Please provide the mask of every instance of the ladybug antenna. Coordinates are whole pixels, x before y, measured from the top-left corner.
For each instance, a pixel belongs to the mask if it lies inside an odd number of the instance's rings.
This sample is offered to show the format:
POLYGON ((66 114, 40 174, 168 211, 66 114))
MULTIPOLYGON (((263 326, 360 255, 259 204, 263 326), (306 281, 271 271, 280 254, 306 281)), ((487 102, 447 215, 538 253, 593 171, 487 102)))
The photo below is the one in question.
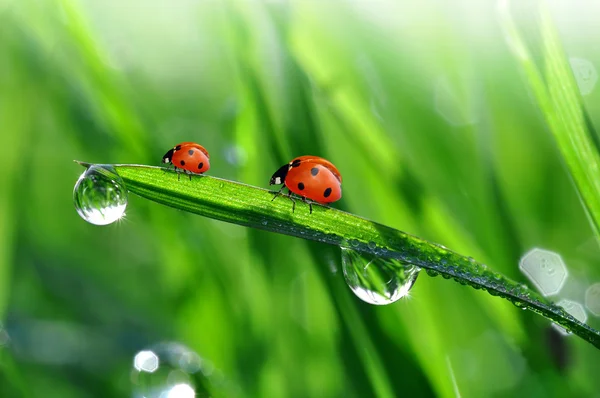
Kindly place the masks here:
POLYGON ((283 184, 287 175, 289 168, 289 164, 286 164, 278 169, 273 175, 270 180, 270 185, 278 185, 283 184))

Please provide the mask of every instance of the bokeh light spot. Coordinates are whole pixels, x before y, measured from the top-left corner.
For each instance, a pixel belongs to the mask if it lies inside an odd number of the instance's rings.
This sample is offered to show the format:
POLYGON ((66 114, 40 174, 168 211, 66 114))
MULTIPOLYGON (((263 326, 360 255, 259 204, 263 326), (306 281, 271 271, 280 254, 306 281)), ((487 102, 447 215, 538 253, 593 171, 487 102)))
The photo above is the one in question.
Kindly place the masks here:
POLYGON ((594 89, 598 79, 597 71, 593 64, 587 59, 572 57, 569 61, 579 89, 582 95, 587 95, 591 93, 594 89))
MULTIPOLYGON (((587 321, 587 315, 583 306, 583 305, 575 301, 570 300, 566 299, 563 299, 556 303, 556 305, 561 307, 568 313, 581 322, 584 323, 587 321)), ((567 330, 560 326, 556 324, 551 325, 562 334, 566 336, 570 334, 567 330)))
POLYGON ((179 366, 184 372, 192 374, 198 372, 201 368, 202 364, 202 360, 198 354, 192 351, 187 351, 182 353, 178 361, 179 366))
POLYGON ((238 145, 233 144, 226 147, 224 151, 224 156, 228 163, 234 166, 242 167, 246 164, 248 156, 244 148, 238 145))
POLYGON ((157 355, 152 351, 147 350, 145 351, 141 351, 137 353, 134 359, 134 367, 139 371, 143 371, 151 373, 157 370, 159 366, 159 359, 157 355))
POLYGON ((592 314, 596 316, 600 316, 600 283, 595 283, 588 288, 585 293, 585 305, 592 314))
POLYGON ((555 295, 560 291, 564 284, 568 274, 567 269, 560 255, 551 251, 538 248, 534 248, 525 254, 520 260, 519 267, 521 271, 536 287, 542 295, 546 296, 555 295))
POLYGON ((9 342, 10 338, 6 330, 0 322, 0 347, 7 345, 9 342))
POLYGON ((177 384, 170 389, 167 393, 165 398, 193 398, 195 395, 195 391, 190 385, 186 384, 177 384))

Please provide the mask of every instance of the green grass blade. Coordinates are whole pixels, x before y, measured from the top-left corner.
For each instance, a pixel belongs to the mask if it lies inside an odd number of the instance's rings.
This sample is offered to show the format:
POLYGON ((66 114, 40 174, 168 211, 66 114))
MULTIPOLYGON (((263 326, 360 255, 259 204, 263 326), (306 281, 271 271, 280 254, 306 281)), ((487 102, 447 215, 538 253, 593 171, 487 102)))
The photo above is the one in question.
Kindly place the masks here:
MULTIPOLYGON (((193 176, 190 181, 185 174, 179 180, 177 175, 164 168, 138 165, 111 165, 121 177, 129 191, 140 196, 171 207, 222 221, 344 247, 386 258, 392 258, 424 268, 432 275, 440 275, 507 299, 519 307, 529 309, 564 327, 600 349, 600 332, 580 322, 560 308, 539 295, 468 257, 457 254, 444 247, 352 214, 314 203, 312 215, 307 206, 298 200, 295 212, 291 211, 292 204, 289 198, 279 197, 273 201, 273 191, 210 176, 193 176)), ((91 164, 80 163, 86 167, 91 164)))
POLYGON ((542 69, 536 64, 509 11, 507 2, 501 2, 501 21, 508 41, 525 74, 526 82, 530 87, 567 166, 596 234, 600 234, 600 156, 585 121, 585 117, 580 94, 551 17, 546 7, 540 1, 538 26, 541 38, 541 51, 544 65, 542 69))

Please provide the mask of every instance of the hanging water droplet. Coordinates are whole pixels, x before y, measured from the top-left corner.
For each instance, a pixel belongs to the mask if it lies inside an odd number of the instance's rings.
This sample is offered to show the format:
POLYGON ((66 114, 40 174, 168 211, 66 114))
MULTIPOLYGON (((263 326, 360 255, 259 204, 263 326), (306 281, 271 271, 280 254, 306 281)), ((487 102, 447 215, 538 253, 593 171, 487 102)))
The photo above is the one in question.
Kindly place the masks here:
POLYGON ((118 220, 124 216, 127 205, 127 191, 123 182, 112 166, 98 165, 92 165, 81 175, 75 185, 73 193, 74 204, 77 211, 82 218, 88 222, 97 225, 105 225, 110 224, 118 220))
POLYGON ((527 304, 523 303, 523 302, 516 300, 511 300, 515 306, 523 310, 527 310, 528 308, 527 304))
POLYGON ((383 305, 390 304, 407 295, 414 284, 420 270, 418 267, 405 264, 397 260, 386 259, 344 248, 342 248, 342 264, 344 276, 347 283, 354 293, 362 300, 368 303, 376 305, 383 305))

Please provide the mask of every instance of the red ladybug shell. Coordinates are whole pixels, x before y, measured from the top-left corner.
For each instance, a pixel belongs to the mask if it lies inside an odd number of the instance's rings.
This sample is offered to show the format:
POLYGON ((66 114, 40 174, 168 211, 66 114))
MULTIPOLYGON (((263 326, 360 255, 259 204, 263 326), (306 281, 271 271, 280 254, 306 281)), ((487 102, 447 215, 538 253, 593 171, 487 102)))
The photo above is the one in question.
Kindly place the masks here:
POLYGON ((275 173, 271 179, 271 185, 284 183, 287 188, 292 192, 298 195, 322 204, 334 202, 340 199, 342 195, 341 188, 342 177, 336 167, 330 162, 325 159, 315 156, 301 156, 293 160, 287 165, 283 166, 275 173))
POLYGON ((163 163, 170 163, 177 169, 182 169, 194 173, 203 173, 209 170, 210 166, 208 151, 202 146, 196 143, 190 142, 186 142, 179 144, 167 152, 163 157, 163 163))

